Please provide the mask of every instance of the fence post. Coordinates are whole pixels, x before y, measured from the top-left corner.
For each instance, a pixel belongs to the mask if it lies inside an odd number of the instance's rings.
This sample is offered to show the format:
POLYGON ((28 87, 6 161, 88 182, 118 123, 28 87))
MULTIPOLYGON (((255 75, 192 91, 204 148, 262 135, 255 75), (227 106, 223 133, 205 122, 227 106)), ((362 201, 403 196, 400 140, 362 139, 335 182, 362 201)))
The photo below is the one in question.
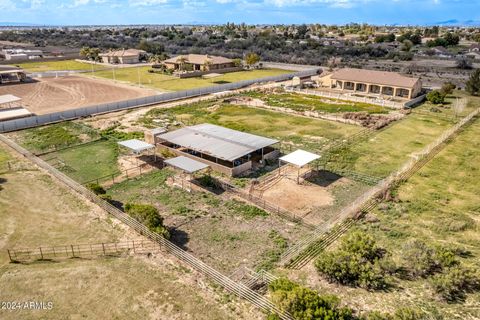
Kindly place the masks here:
POLYGON ((8 248, 7 251, 9 258, 10 262, 13 262, 10 251, 8 248))
POLYGON ((71 245, 72 258, 73 257, 75 257, 73 245, 71 245))
POLYGON ((43 260, 43 253, 41 247, 39 247, 40 254, 41 256, 41 260, 43 260))
POLYGON ((106 255, 105 250, 104 242, 103 244, 102 242, 103 254, 106 255))
POLYGON ((133 239, 132 242, 132 246, 134 254, 136 253, 135 250, 135 244, 133 239))

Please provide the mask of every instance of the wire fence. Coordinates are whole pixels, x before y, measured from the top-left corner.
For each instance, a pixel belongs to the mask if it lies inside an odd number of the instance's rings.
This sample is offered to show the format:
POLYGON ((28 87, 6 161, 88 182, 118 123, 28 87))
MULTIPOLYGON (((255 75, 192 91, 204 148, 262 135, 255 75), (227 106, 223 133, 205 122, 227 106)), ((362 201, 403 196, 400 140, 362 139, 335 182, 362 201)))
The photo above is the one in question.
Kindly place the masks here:
MULTIPOLYGON (((421 151, 416 154, 397 171, 386 178, 381 180, 373 187, 352 202, 349 206, 345 208, 337 215, 329 221, 320 225, 311 233, 286 250, 281 257, 281 263, 286 266, 291 268, 304 265, 320 253, 324 248, 320 245, 323 239, 337 225, 341 226, 349 219, 353 219, 357 218, 359 214, 367 212, 374 208, 378 202, 378 197, 385 193, 391 187, 407 179, 416 172, 432 158, 437 153, 441 150, 445 142, 460 130, 464 126, 480 114, 480 107, 465 117, 450 129, 446 130, 443 134, 421 151)), ((338 233, 337 237, 342 235, 338 233)))
POLYGON ((88 189, 34 155, 30 152, 9 139, 4 135, 0 133, 0 140, 41 168, 48 172, 73 191, 83 196, 103 209, 110 214, 142 235, 159 244, 161 250, 174 256, 194 269, 206 276, 226 290, 239 297, 248 301, 260 309, 266 312, 278 314, 282 320, 291 320, 294 318, 290 314, 281 310, 267 298, 244 285, 236 282, 220 272, 184 250, 157 233, 151 231, 147 227, 125 213, 99 197, 88 189))
POLYGON ((20 263, 24 263, 39 260, 57 260, 73 258, 93 258, 103 256, 118 256, 134 254, 146 254, 160 251, 161 247, 158 243, 146 240, 131 240, 123 242, 108 242, 92 244, 72 244, 56 246, 42 246, 34 248, 12 249, 7 250, 8 255, 11 262, 20 263))
POLYGON ((6 132, 35 127, 47 124, 61 121, 70 120, 97 114, 123 110, 183 99, 189 98, 243 88, 255 84, 266 82, 272 82, 285 81, 291 79, 296 76, 299 77, 307 77, 317 74, 317 69, 312 69, 293 73, 248 80, 201 88, 174 92, 165 93, 157 95, 104 104, 97 105, 47 114, 0 122, 0 132, 6 132))

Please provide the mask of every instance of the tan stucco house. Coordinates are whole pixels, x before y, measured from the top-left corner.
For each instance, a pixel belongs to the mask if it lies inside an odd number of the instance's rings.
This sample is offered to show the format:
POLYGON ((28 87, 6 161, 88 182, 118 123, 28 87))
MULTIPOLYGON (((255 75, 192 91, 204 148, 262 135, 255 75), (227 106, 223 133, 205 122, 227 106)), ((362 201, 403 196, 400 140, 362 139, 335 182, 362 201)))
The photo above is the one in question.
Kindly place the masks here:
POLYGON ((344 68, 322 77, 315 79, 320 86, 327 87, 337 90, 351 92, 380 95, 409 99, 417 97, 421 92, 422 88, 422 84, 419 78, 405 76, 395 72, 389 72, 349 68, 344 68))
POLYGON ((122 49, 120 50, 112 51, 105 53, 100 54, 103 63, 116 64, 134 64, 140 62, 140 56, 146 54, 146 52, 142 50, 132 49, 122 49))
POLYGON ((165 66, 169 69, 176 71, 212 71, 232 68, 236 67, 235 66, 234 60, 219 56, 192 54, 178 56, 168 59, 163 62, 165 66))

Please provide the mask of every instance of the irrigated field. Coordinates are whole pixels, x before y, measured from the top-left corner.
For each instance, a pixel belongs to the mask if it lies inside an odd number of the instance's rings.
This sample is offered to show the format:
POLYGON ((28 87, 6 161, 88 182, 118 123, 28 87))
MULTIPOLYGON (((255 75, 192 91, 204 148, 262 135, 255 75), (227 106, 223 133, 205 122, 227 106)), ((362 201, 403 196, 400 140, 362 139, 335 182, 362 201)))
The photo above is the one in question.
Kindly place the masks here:
MULTIPOLYGON (((92 71, 92 64, 78 62, 74 60, 64 60, 62 61, 43 61, 27 62, 18 64, 18 66, 24 69, 29 72, 35 72, 58 71, 92 71)), ((94 70, 105 69, 105 66, 97 65, 93 65, 94 70)))
POLYGON ((112 258, 74 259, 52 262, 45 261, 28 264, 9 264, 6 248, 35 247, 42 245, 61 245, 105 242, 139 238, 139 236, 108 216, 101 210, 79 198, 24 160, 8 155, 1 144, 0 149, 0 169, 6 167, 5 162, 7 158, 22 166, 22 171, 11 171, 1 176, 0 203, 0 252, 0 301, 35 302, 53 302, 52 310, 0 310, 0 319, 78 319, 83 318, 152 319, 261 319, 261 314, 221 291, 209 287, 198 274, 181 266, 178 262, 162 255, 155 255, 151 257, 136 256, 112 258))
POLYGON ((7 94, 12 94, 22 98, 22 105, 31 112, 37 114, 44 114, 100 104, 113 102, 137 98, 158 94, 157 91, 119 84, 115 84, 105 80, 91 79, 85 77, 69 76, 70 77, 50 78, 44 78, 33 82, 0 86, 0 95, 7 94))
MULTIPOLYGON (((421 150, 427 145, 432 142, 447 129, 453 126, 456 120, 452 115, 452 109, 437 108, 441 112, 432 112, 430 104, 426 104, 416 109, 406 118, 393 124, 364 141, 338 151, 332 154, 329 160, 329 167, 346 169, 375 176, 384 177, 396 170, 412 156, 416 152, 421 150)), ((471 103, 462 113, 464 114, 474 109, 471 103)), ((456 97, 450 97, 448 100, 452 103, 455 101, 456 97)), ((456 91, 456 96, 462 97, 464 95, 456 91)))
MULTIPOLYGON (((177 77, 163 74, 153 73, 147 72, 151 67, 139 67, 137 68, 126 68, 111 70, 99 71, 94 73, 93 76, 114 80, 121 81, 129 83, 153 88, 162 91, 177 91, 204 87, 253 79, 284 74, 287 73, 292 73, 292 71, 277 69, 267 69, 233 72, 224 74, 220 76, 210 79, 204 79, 200 77, 187 78, 181 79, 177 77)), ((89 73, 84 74, 88 76, 93 75, 89 73)))

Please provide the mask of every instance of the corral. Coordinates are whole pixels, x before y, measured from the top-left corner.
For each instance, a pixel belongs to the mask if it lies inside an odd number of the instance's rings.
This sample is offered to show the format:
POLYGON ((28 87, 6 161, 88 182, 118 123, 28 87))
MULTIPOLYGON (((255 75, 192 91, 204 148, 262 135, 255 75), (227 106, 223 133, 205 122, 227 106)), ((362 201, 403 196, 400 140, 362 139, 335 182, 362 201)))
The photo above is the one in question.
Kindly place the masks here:
POLYGON ((23 99, 23 106, 31 112, 39 115, 99 104, 119 101, 148 96, 157 94, 156 91, 118 84, 114 84, 108 81, 75 76, 58 78, 45 78, 36 80, 33 82, 4 86, 0 86, 0 95, 7 94, 12 94, 23 99))

